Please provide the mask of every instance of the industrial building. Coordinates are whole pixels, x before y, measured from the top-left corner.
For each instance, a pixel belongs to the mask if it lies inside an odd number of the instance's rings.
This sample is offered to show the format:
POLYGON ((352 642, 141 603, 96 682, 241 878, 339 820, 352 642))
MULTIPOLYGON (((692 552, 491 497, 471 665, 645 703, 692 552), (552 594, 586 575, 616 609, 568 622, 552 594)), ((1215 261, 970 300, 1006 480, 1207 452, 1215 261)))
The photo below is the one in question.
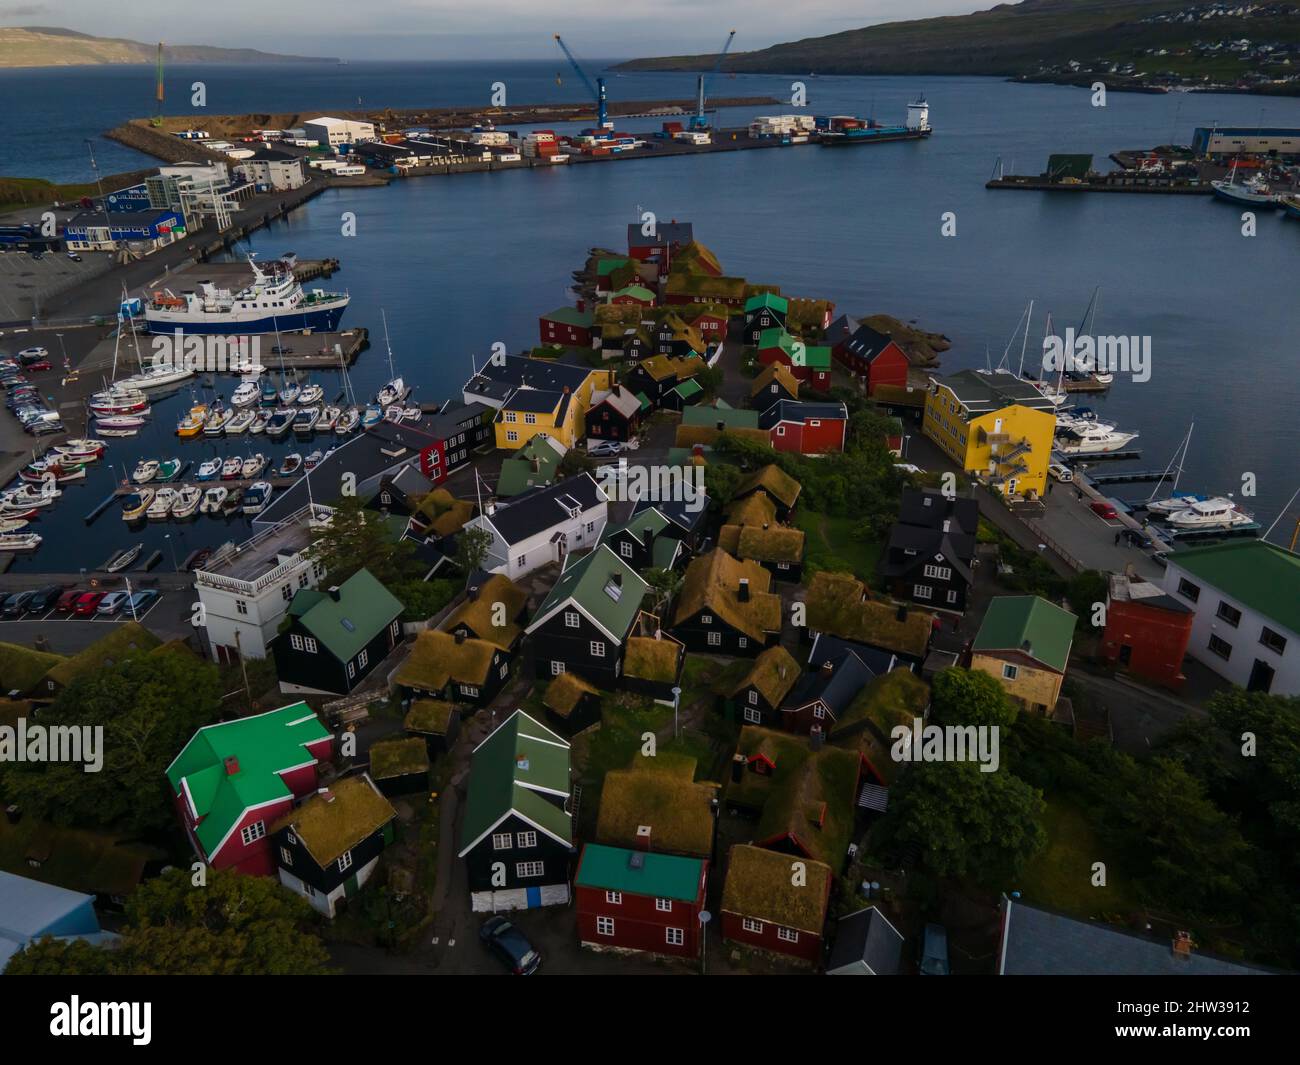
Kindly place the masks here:
POLYGON ((262 149, 236 167, 235 172, 246 180, 274 191, 279 191, 300 188, 305 182, 302 157, 271 149, 262 149))
POLYGON ((1192 146, 1194 154, 1199 157, 1242 154, 1255 154, 1276 155, 1282 157, 1300 157, 1300 128, 1223 127, 1213 128, 1197 127, 1194 132, 1192 146))
POLYGON ((182 217, 174 211, 149 209, 145 211, 116 213, 93 211, 82 212, 70 219, 66 225, 64 237, 68 251, 113 251, 121 244, 128 244, 151 251, 171 243, 185 235, 185 226, 182 217))
POLYGON ((377 139, 373 123, 323 116, 302 123, 306 139, 317 141, 320 145, 333 148, 377 139))

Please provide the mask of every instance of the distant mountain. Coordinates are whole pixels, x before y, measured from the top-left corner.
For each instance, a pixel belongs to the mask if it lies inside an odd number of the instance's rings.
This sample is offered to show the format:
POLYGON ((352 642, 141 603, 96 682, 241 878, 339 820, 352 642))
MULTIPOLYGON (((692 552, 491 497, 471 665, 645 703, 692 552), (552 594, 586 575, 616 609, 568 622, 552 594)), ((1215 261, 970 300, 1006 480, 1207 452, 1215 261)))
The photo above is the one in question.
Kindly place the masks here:
MULTIPOLYGON (((158 45, 123 39, 97 37, 61 28, 43 27, 0 27, 0 68, 152 63, 156 58, 158 45)), ((336 61, 332 58, 308 57, 270 53, 252 49, 168 44, 164 46, 164 60, 174 63, 287 63, 336 61)))
MULTIPOLYGON (((1196 52, 1196 42, 1238 40, 1295 42, 1300 39, 1300 8, 1293 3, 1264 0, 1025 0, 970 14, 887 23, 730 55, 721 69, 739 72, 793 74, 936 74, 1030 75, 1046 68, 1103 57, 1123 64, 1159 50, 1196 52)), ((717 55, 642 58, 623 64, 620 69, 653 70, 710 70, 717 55)), ((1148 63, 1152 68, 1194 66, 1159 55, 1148 63)))

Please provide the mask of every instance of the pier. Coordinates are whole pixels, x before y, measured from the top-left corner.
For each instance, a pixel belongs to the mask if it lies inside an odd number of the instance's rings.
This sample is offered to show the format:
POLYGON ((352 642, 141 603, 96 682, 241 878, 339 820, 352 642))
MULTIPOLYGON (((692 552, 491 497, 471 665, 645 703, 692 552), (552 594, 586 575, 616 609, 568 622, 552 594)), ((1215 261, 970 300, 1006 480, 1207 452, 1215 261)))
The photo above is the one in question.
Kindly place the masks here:
POLYGON ((1094 485, 1106 485, 1132 483, 1157 483, 1173 479, 1176 475, 1176 471, 1148 469, 1131 471, 1123 471, 1108 473, 1083 473, 1094 485))

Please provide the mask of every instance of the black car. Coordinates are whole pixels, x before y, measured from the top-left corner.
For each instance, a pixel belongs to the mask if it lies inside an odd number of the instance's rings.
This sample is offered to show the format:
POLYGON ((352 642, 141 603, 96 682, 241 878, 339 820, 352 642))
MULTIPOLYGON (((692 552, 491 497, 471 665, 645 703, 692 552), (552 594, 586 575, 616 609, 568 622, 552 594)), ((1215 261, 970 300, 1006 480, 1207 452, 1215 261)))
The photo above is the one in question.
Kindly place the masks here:
POLYGON ((63 591, 63 586, 52 584, 36 590, 27 604, 27 610, 32 613, 45 613, 54 607, 63 591))
POLYGON ((541 957, 523 933, 506 918, 499 915, 488 919, 480 928, 480 938, 515 975, 531 975, 540 967, 541 957))
POLYGON ((30 590, 11 594, 3 600, 3 614, 7 617, 17 617, 23 614, 28 608, 30 600, 35 595, 34 591, 30 590))

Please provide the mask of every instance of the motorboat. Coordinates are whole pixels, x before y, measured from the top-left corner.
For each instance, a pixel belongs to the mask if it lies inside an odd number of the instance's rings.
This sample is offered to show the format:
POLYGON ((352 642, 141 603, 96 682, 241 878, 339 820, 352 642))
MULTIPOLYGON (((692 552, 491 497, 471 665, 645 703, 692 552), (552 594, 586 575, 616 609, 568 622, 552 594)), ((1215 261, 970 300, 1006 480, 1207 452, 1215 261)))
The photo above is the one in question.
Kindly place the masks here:
POLYGON ((295 476, 301 469, 303 465, 303 459, 300 453, 289 453, 283 459, 278 470, 279 477, 288 477, 295 476))
POLYGON ((219 436, 224 434, 226 427, 233 415, 231 411, 218 407, 209 413, 203 425, 203 434, 207 436, 219 436))
POLYGON ((195 404, 178 422, 176 431, 178 436, 185 438, 191 438, 200 434, 203 430, 209 413, 208 404, 195 404))
POLYGON ((303 386, 296 399, 297 403, 303 406, 320 403, 323 398, 323 389, 319 384, 311 383, 303 386))
POLYGON ((405 415, 404 409, 398 405, 394 404, 385 408, 383 412, 383 420, 393 424, 398 424, 404 419, 405 415))
POLYGON ((1118 431, 1112 426, 1104 424, 1095 424, 1090 426, 1070 429, 1059 438, 1056 445, 1057 450, 1066 455, 1080 455, 1109 453, 1120 451, 1138 437, 1139 433, 1118 431))
POLYGON ((52 450, 59 455, 70 461, 80 463, 87 463, 95 461, 102 457, 105 447, 101 440, 84 439, 72 439, 53 446, 52 450))
POLYGON ((10 533, 8 534, 0 534, 0 553, 14 552, 13 553, 35 550, 42 541, 42 537, 34 533, 10 533))
POLYGON ((145 418, 136 415, 97 417, 94 428, 96 433, 102 437, 122 437, 135 436, 145 424, 145 418))
POLYGON ((255 418, 255 413, 251 410, 245 409, 234 414, 226 425, 226 434, 231 435, 241 434, 249 429, 255 418))
POLYGON ((196 485, 184 485, 177 490, 171 516, 178 521, 194 517, 204 495, 204 490, 196 485))
POLYGON ((376 402, 381 407, 386 407, 404 401, 411 392, 410 387, 406 385, 403 378, 399 376, 392 379, 380 388, 376 396, 376 402))
POLYGON ((56 455, 35 460, 19 471, 19 478, 30 483, 45 483, 49 482, 60 483, 67 481, 85 479, 86 471, 84 464, 71 462, 56 455))
POLYGON ((273 381, 268 377, 264 377, 260 380, 259 387, 259 397, 261 405, 266 406, 274 406, 278 399, 278 390, 273 381))
POLYGON ((223 462, 221 476, 223 480, 238 478, 242 471, 242 459, 237 456, 229 456, 223 462))
POLYGON ((360 419, 361 428, 369 428, 377 424, 384 419, 384 409, 376 404, 366 405, 360 419))
POLYGON ((244 514, 256 514, 261 512, 267 505, 273 493, 273 486, 267 481, 258 481, 247 488, 243 494, 241 506, 244 514))
POLYGON ((237 488, 230 490, 221 505, 220 514, 224 517, 231 517, 240 512, 242 508, 243 492, 237 488))
POLYGON ((111 573, 121 572, 135 563, 143 551, 144 543, 138 543, 130 547, 122 549, 112 556, 105 565, 104 570, 111 573))
POLYGON ((88 411, 97 416, 104 415, 133 414, 145 411, 149 408, 149 400, 143 392, 133 389, 119 391, 112 389, 91 395, 87 403, 88 411))
POLYGON ((185 465, 182 459, 178 458, 159 460, 155 480, 161 482, 169 482, 174 480, 178 477, 185 465))
POLYGON ((200 514, 216 514, 220 512, 229 492, 227 488, 219 484, 208 488, 203 494, 199 507, 200 514))
POLYGON ((265 431, 272 415, 270 411, 264 409, 257 412, 249 426, 248 431, 253 434, 261 434, 265 431))
POLYGON ((315 427, 317 431, 324 432, 332 432, 334 429, 342 412, 337 406, 326 406, 321 411, 320 417, 317 422, 315 427))
POLYGON ((350 407, 339 415, 333 431, 339 435, 346 435, 356 430, 360 424, 362 414, 354 407, 350 407))
POLYGON ((320 407, 307 407, 298 411, 292 418, 292 428, 295 433, 306 434, 313 431, 320 416, 320 407))
POLYGON ((1211 499, 1199 501, 1186 508, 1171 515, 1168 519, 1169 524, 1182 529, 1208 529, 1229 528, 1252 523, 1253 518, 1238 509, 1232 500, 1222 497, 1216 497, 1211 499))
POLYGON ((9 511, 25 511, 29 509, 50 506, 63 492, 52 484, 43 484, 38 489, 31 484, 24 484, 19 487, 0 494, 0 508, 9 511))
POLYGON ((277 439, 287 434, 291 427, 294 416, 292 411, 281 409, 277 409, 268 421, 265 430, 267 436, 273 439, 277 439))
POLYGON ((1146 504, 1146 510, 1150 513, 1158 515, 1163 514, 1173 514, 1189 508, 1197 503, 1206 501, 1209 497, 1198 494, 1184 494, 1182 495, 1174 495, 1165 499, 1153 501, 1146 504))
POLYGON ((201 463, 198 468, 196 476, 198 481, 208 481, 216 479, 221 475, 223 462, 221 458, 212 458, 201 463))
POLYGON ((144 517, 148 508, 153 501, 155 493, 153 489, 147 488, 142 488, 122 498, 122 516, 125 521, 132 522, 144 517))
POLYGON ((21 518, 0 516, 0 534, 15 533, 28 526, 29 520, 25 518, 21 518))
POLYGON ((245 408, 258 402, 261 392, 258 383, 254 380, 245 380, 233 391, 230 401, 235 408, 245 408))
POLYGON ((158 475, 160 462, 156 459, 142 459, 136 464, 131 477, 132 481, 137 484, 143 484, 152 480, 158 475))
POLYGON ((166 520, 177 500, 179 492, 170 486, 159 487, 156 492, 153 500, 147 508, 146 513, 148 519, 153 521, 166 520))
POLYGON ((268 458, 259 452, 243 460, 241 468, 241 478, 251 480, 259 476, 267 466, 268 458))
POLYGON ((309 472, 317 467, 323 461, 324 453, 318 449, 309 453, 304 460, 304 467, 305 471, 309 472))

